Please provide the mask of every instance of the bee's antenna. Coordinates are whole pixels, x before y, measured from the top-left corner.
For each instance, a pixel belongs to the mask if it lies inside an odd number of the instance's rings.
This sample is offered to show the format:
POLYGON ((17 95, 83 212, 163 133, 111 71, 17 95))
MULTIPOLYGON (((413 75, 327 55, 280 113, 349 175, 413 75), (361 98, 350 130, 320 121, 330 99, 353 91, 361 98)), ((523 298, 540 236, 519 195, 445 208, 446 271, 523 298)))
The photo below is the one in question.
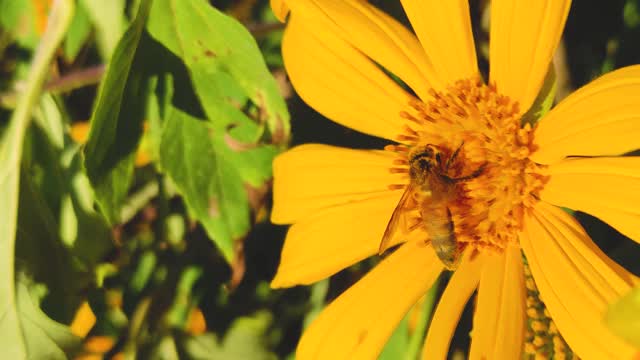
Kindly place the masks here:
POLYGON ((462 148, 464 144, 464 139, 462 142, 457 148, 451 156, 447 161, 445 165, 445 172, 449 172, 448 171, 451 165, 457 157, 461 148, 462 148))

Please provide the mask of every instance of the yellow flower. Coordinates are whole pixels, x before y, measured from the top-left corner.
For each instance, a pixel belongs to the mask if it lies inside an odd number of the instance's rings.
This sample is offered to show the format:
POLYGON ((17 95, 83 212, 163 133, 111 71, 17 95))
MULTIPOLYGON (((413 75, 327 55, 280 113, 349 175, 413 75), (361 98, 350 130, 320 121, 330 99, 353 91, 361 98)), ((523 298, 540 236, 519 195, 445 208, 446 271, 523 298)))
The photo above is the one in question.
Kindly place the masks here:
MULTIPOLYGON (((640 66, 627 67, 607 74, 569 96, 533 126, 521 126, 521 117, 530 109, 542 85, 570 8, 570 0, 492 0, 490 46, 491 62, 488 85, 480 79, 467 1, 401 0, 416 35, 384 13, 362 0, 271 0, 274 11, 282 20, 290 13, 283 41, 284 64, 299 95, 323 115, 345 126, 396 142, 382 150, 358 150, 315 144, 299 146, 278 157, 274 163, 274 196, 273 223, 292 224, 286 238, 274 288, 313 283, 378 252, 388 222, 411 178, 408 172, 418 150, 431 143, 449 159, 458 148, 459 153, 443 172, 450 178, 469 178, 449 185, 448 210, 461 259, 434 313, 423 351, 424 359, 444 359, 463 307, 477 289, 470 359, 517 359, 522 355, 526 323, 526 290, 523 253, 536 286, 556 327, 573 351, 583 359, 630 359, 635 350, 608 331, 602 320, 608 304, 630 290, 639 280, 606 256, 591 240, 577 221, 558 207, 584 211, 602 219, 632 239, 640 240, 640 157, 614 157, 640 147, 640 66), (412 90, 410 94, 386 74, 394 74, 412 90)), ((330 304, 305 332, 297 349, 297 359, 374 359, 401 318, 428 289, 445 268, 430 243, 429 213, 420 211, 420 201, 409 201, 400 207, 406 219, 390 240, 390 245, 402 244, 360 281, 330 304)))
MULTIPOLYGON (((90 128, 89 122, 81 121, 72 124, 70 131, 70 137, 76 142, 80 144, 85 144, 88 139, 90 128)), ((136 167, 141 167, 145 166, 151 162, 151 159, 149 145, 147 137, 143 136, 138 149, 136 153, 135 164, 136 167)), ((143 130, 146 133, 149 124, 145 122, 143 130)))

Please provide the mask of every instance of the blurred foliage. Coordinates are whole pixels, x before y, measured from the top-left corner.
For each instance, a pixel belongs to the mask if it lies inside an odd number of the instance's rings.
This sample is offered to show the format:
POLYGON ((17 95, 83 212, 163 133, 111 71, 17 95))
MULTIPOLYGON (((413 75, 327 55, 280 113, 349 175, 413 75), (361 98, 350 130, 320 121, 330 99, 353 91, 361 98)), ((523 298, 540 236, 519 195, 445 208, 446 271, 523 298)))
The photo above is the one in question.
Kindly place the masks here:
MULTIPOLYGON (((271 159, 291 144, 317 142, 362 148, 383 147, 385 142, 331 123, 301 101, 286 79, 280 52, 283 25, 276 21, 266 0, 0 0, 0 179, 1 193, 0 263, 0 352, 12 358, 55 358, 266 359, 291 358, 303 328, 332 300, 374 266, 378 259, 369 259, 311 287, 272 291, 268 284, 275 272, 286 229, 269 224, 271 159)), ((640 0, 603 2, 574 0, 562 44, 563 57, 557 58, 532 118, 576 88, 604 72, 640 61, 640 0)), ((415 359, 419 354, 434 302, 448 280, 446 275, 405 317, 381 355, 382 359, 415 359)), ((640 273, 639 253, 633 243, 597 219, 576 212, 578 218, 605 252, 636 274, 640 273)), ((472 19, 482 70, 487 70, 487 1, 471 1, 472 19)), ((468 347, 471 313, 469 304, 452 341, 451 356, 468 347)), ((370 1, 408 25, 398 2, 370 1)), ((625 309, 638 305, 626 299, 614 309, 625 309)), ((621 333, 630 329, 623 322, 621 333)))
POLYGON ((618 301, 610 306, 605 316, 605 320, 607 324, 614 332, 634 346, 640 349, 640 288, 637 287, 624 296, 618 301))

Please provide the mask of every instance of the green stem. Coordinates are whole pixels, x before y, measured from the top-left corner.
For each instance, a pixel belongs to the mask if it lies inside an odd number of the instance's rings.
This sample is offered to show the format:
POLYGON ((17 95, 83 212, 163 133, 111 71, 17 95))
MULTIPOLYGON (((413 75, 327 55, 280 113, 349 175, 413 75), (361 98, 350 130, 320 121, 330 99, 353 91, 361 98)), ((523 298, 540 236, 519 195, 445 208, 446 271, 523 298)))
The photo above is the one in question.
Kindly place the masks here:
POLYGON ((42 88, 48 74, 50 64, 70 24, 74 11, 74 0, 56 0, 52 6, 47 28, 35 53, 30 70, 27 77, 25 91, 21 93, 14 112, 0 144, 0 218, 0 288, 0 333, 3 337, 1 343, 8 345, 8 349, 3 347, 8 358, 27 358, 27 351, 19 321, 14 282, 14 263, 15 241, 17 222, 20 167, 23 141, 28 127, 32 118, 32 112, 38 102, 42 88))

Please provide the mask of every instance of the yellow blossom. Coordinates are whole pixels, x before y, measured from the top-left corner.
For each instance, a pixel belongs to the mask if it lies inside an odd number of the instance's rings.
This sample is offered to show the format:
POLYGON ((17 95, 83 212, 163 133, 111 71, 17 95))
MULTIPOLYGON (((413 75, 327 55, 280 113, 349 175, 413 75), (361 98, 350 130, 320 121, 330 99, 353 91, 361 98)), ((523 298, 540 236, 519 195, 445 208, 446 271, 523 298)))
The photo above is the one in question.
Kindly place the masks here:
MULTIPOLYGON (((522 125, 522 116, 530 109, 539 92, 562 32, 571 3, 567 0, 492 0, 489 80, 483 80, 478 68, 467 0, 401 0, 415 34, 374 6, 360 0, 271 0, 276 16, 288 21, 283 40, 283 58, 296 92, 320 113, 345 126, 393 142, 381 150, 359 150, 312 144, 296 147, 275 159, 273 223, 292 224, 285 241, 280 266, 271 286, 280 287, 313 283, 376 253, 393 212, 414 176, 410 172, 417 151, 433 145, 449 160, 438 177, 466 179, 449 185, 446 212, 461 258, 434 313, 423 349, 423 359, 445 359, 454 329, 469 298, 478 290, 469 359, 518 359, 526 349, 527 291, 536 288, 555 327, 578 357, 588 359, 630 359, 635 350, 613 334, 601 321, 608 304, 630 290, 639 280, 606 256, 592 241, 578 222, 559 207, 583 211, 602 219, 632 239, 640 241, 640 158, 616 156, 640 148, 640 66, 630 66, 605 75, 568 96, 534 125, 522 125), (393 73, 411 89, 410 93, 386 74, 393 73), (523 253, 530 268, 525 276, 523 253)), ((446 268, 432 247, 427 224, 433 220, 420 206, 430 200, 429 196, 400 204, 404 220, 388 244, 398 248, 355 285, 330 304, 306 330, 297 349, 297 359, 374 359, 400 320, 446 268)), ((535 336, 532 343, 545 343, 535 336)))
MULTIPOLYGON (((80 122, 76 122, 71 126, 70 133, 70 137, 76 142, 81 144, 85 144, 87 142, 89 134, 90 126, 89 122, 82 121, 80 122)), ((151 158, 149 154, 149 145, 146 140, 146 137, 143 136, 139 147, 136 153, 135 164, 136 167, 141 167, 145 166, 151 162, 151 158)), ((148 128, 148 125, 145 121, 143 130, 146 132, 148 128)))

